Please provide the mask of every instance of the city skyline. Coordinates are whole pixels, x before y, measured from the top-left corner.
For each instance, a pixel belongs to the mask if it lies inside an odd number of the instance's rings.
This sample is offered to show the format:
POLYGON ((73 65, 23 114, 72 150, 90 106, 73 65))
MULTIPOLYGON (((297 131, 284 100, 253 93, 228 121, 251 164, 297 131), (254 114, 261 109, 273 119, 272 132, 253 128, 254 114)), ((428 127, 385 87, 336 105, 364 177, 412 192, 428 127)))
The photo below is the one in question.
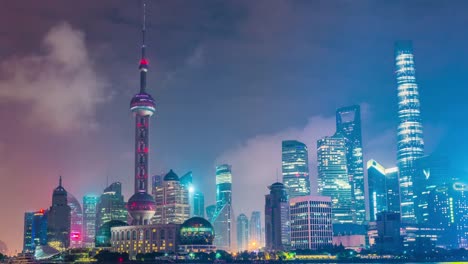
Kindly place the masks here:
MULTIPOLYGON (((314 4, 271 4, 278 17, 296 15, 300 18, 274 30, 257 20, 256 15, 276 21, 276 17, 260 12, 261 4, 205 4, 208 9, 203 12, 192 4, 182 8, 174 4, 154 4, 149 11, 156 13, 150 20, 152 50, 147 54, 155 68, 149 76, 157 103, 160 107, 152 133, 151 176, 174 167, 178 171, 193 170, 196 187, 204 192, 208 205, 214 201, 214 186, 203 187, 214 180, 214 164, 228 163, 233 165, 233 202, 237 214, 263 209, 261 202, 251 204, 245 201, 259 195, 251 191, 244 198, 237 195, 245 183, 252 179, 251 190, 262 188, 275 180, 279 157, 270 160, 266 152, 279 156, 281 140, 296 139, 313 148, 314 140, 333 133, 333 113, 338 107, 359 103, 363 109, 364 163, 373 157, 387 167, 395 166, 396 112, 386 109, 396 109, 396 88, 392 54, 393 42, 399 39, 412 39, 418 68, 417 78, 420 85, 427 154, 436 150, 451 150, 458 163, 467 159, 461 151, 464 147, 453 143, 466 131, 456 121, 462 117, 462 96, 450 97, 466 85, 461 73, 466 65, 450 66, 449 61, 463 62, 467 55, 463 49, 467 39, 451 35, 453 42, 428 41, 444 34, 443 26, 417 33, 419 24, 408 26, 402 32, 392 31, 378 40, 360 39, 361 45, 335 46, 331 44, 343 29, 332 25, 327 17, 312 19, 314 26, 322 23, 334 32, 325 34, 318 28, 302 39, 318 46, 300 47, 301 52, 292 52, 286 57, 278 51, 298 44, 287 42, 275 43, 260 51, 258 41, 273 38, 276 31, 283 32, 290 28, 302 33, 305 11, 312 12, 314 4), (169 45, 184 40, 197 38, 186 32, 199 33, 192 27, 179 31, 180 36, 173 36, 161 29, 165 26, 184 25, 191 19, 202 18, 210 23, 209 13, 225 14, 215 22, 221 26, 207 29, 194 46, 169 45), (259 77, 253 77, 244 71, 235 72, 248 61, 242 55, 239 59, 225 55, 215 59, 217 53, 224 54, 216 44, 232 37, 235 43, 228 48, 247 57, 253 54, 252 67, 279 84, 273 85, 259 77), (358 81, 354 79, 355 71, 337 62, 362 58, 358 81), (319 68, 310 68, 320 51, 333 55, 319 68), (169 9, 188 14, 184 21, 175 21, 163 15, 169 9), (287 107, 286 113, 269 107, 258 111, 266 102, 283 102, 287 107), (344 81, 330 81, 327 73, 333 65, 344 81), (204 78, 219 73, 212 65, 230 65, 224 68, 227 74, 215 78, 204 78), (272 168, 262 170, 252 166, 252 155, 262 164, 272 168), (293 66, 302 69, 293 76, 286 70, 290 58, 293 66), (296 92, 289 94, 280 89, 287 84, 296 92), (237 83, 220 88, 231 79, 243 79, 237 83), (232 95, 234 103, 225 100, 221 93, 232 95), (211 108, 225 109, 214 114, 209 113, 211 108), (309 40, 315 34, 319 35, 319 42, 309 40), (187 127, 191 127, 192 136, 185 136, 187 127), (201 114, 206 118, 205 122, 195 118, 201 114), (460 82, 446 84, 446 80, 461 80, 460 82), (245 19, 240 14, 244 9, 248 13, 245 19), (373 55, 366 58, 369 46, 373 55), (259 66, 262 61, 268 62, 265 68, 259 66), (444 52, 443 57, 431 56, 444 52), (304 77, 314 71, 314 77, 304 77), (240 110, 239 102, 247 106, 240 110), (357 87, 364 82, 367 88, 357 87), (285 75, 276 74, 280 69, 285 75), (215 142, 206 146, 214 137, 215 142), (441 86, 446 93, 440 94, 441 86)), ((102 1, 89 16, 101 26, 92 29, 75 15, 64 11, 46 22, 39 16, 28 16, 28 10, 17 10, 22 4, 8 3, 8 7, 19 11, 15 18, 4 13, 1 19, 10 19, 9 23, 2 23, 9 41, 0 44, 2 68, 0 82, 3 120, 11 121, 0 135, 3 175, 15 175, 11 181, 12 190, 36 180, 38 185, 14 205, 2 205, 1 211, 11 212, 11 230, 1 230, 5 237, 0 237, 13 250, 21 249, 21 241, 15 241, 14 233, 22 228, 20 223, 25 211, 35 211, 50 205, 50 192, 60 173, 67 183, 67 190, 79 197, 89 193, 100 193, 109 175, 112 181, 121 181, 126 200, 132 193, 132 140, 131 117, 125 107, 136 86, 134 58, 138 47, 134 42, 139 22, 134 16, 138 5, 120 2, 110 12, 110 2, 102 1), (71 106, 75 109, 47 108, 49 101, 31 95, 32 87, 61 86, 60 71, 57 79, 50 83, 39 76, 35 84, 14 82, 6 64, 19 71, 38 70, 35 62, 25 67, 31 55, 40 56, 47 66, 51 60, 66 64, 77 77, 97 81, 63 86, 69 89, 44 90, 53 99, 81 98, 77 88, 88 87, 91 96, 103 96, 90 102, 86 96, 71 106), (26 121, 8 111, 29 103, 26 121), (19 23, 14 31, 5 25, 22 19, 27 27, 19 23), (26 42, 16 34, 27 32, 31 31, 26 42), (122 39, 121 35, 128 36, 129 42, 115 43, 114 39, 122 39), (19 95, 12 94, 10 86, 21 89, 19 95), (45 37, 46 49, 37 48, 45 37), (31 165, 26 168, 14 166, 25 162, 31 165), (75 120, 83 127, 79 128, 69 120, 75 120), (33 134, 30 129, 33 124, 37 129, 33 134), (93 72, 83 71, 89 65, 93 72), (108 86, 100 86, 103 78, 108 86), (76 64, 69 65, 71 58, 76 64)), ((346 11, 337 11, 332 3, 323 5, 327 13, 350 23, 345 28, 364 19, 378 22, 384 28, 394 24, 371 16, 376 5, 360 3, 351 9, 367 16, 359 19, 346 17, 346 11)), ((435 16, 426 20, 434 24, 454 10, 449 6, 424 7, 426 12, 435 16)), ((462 25, 465 18, 457 12, 443 25, 455 27, 462 25)), ((414 4, 401 4, 387 4, 391 10, 414 7, 414 4)), ((76 15, 88 10, 87 4, 76 4, 76 15)), ((414 22, 413 16, 405 13, 398 16, 404 22, 414 22)), ((316 168, 315 155, 309 155, 309 168, 316 168)), ((3 199, 12 193, 3 187, 0 191, 3 199)), ((65 10, 65 6, 59 3, 57 10, 65 10)), ((311 171, 311 177, 316 177, 316 171, 311 171)), ((379 35, 375 28, 370 32, 379 35)), ((352 33, 362 33, 358 28, 352 33)), ((387 14, 391 11, 378 11, 387 14)))

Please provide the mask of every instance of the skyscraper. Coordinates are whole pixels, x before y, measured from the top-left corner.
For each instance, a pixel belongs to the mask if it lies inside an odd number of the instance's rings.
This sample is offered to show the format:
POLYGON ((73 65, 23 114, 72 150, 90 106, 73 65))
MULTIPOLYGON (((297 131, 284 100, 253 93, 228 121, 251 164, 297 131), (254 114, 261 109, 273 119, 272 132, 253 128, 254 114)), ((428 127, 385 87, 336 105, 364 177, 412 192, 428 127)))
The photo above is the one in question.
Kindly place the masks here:
POLYGON ((290 211, 288 192, 286 187, 281 183, 277 182, 269 186, 270 194, 265 196, 265 232, 266 248, 269 250, 284 250, 289 248, 291 243, 290 224, 290 211))
POLYGON ((332 203, 330 197, 320 196, 301 196, 290 199, 291 234, 291 247, 295 249, 310 249, 315 250, 332 245, 333 239, 332 212, 332 203))
POLYGON ((237 218, 237 250, 240 251, 244 251, 249 250, 249 222, 248 217, 244 214, 240 214, 237 218))
POLYGON ((152 176, 152 186, 151 191, 154 197, 154 192, 156 187, 159 186, 161 186, 163 182, 164 175, 156 175, 152 176))
POLYGON ((49 245, 57 249, 62 250, 68 248, 70 245, 71 213, 71 209, 67 202, 67 192, 62 186, 62 179, 60 176, 59 182, 59 186, 54 189, 52 199, 52 205, 49 210, 48 217, 48 221, 47 238, 49 245))
POLYGON ((190 210, 190 217, 193 217, 194 215, 194 198, 195 190, 193 184, 193 175, 192 171, 189 171, 181 177, 180 178, 180 184, 187 190, 189 206, 190 210))
POLYGON ((308 151, 307 147, 304 143, 294 140, 288 140, 282 142, 282 167, 283 183, 288 187, 289 195, 290 197, 294 197, 308 195, 310 194, 309 167, 308 166, 308 151))
POLYGON ((83 197, 83 235, 82 233, 83 241, 83 246, 86 248, 93 248, 95 244, 96 225, 96 221, 98 197, 93 195, 87 195, 83 197))
POLYGON ((345 139, 346 147, 347 169, 351 186, 352 200, 353 208, 352 206, 354 221, 358 224, 362 224, 365 220, 366 216, 365 203, 364 171, 362 143, 360 105, 354 105, 337 109, 336 114, 336 132, 342 135, 345 139))
POLYGON ((43 245, 47 245, 47 212, 43 209, 35 212, 25 212, 24 227, 23 252, 24 253, 34 253, 36 246, 43 245))
POLYGON ((264 240, 262 232, 261 217, 261 213, 258 211, 253 211, 251 215, 250 222, 249 238, 250 242, 248 242, 252 245, 252 249, 256 249, 260 248, 264 246, 264 240))
POLYGON ((196 216, 204 218, 205 216, 205 212, 204 214, 205 209, 204 202, 204 195, 202 192, 198 191, 196 191, 193 196, 193 216, 196 216))
POLYGON ((162 186, 156 187, 155 192, 155 214, 152 220, 153 224, 182 224, 186 220, 190 218, 190 209, 188 195, 188 191, 185 187, 181 185, 179 177, 171 170, 164 177, 162 186))
POLYGON ((353 223, 351 183, 349 181, 349 176, 347 171, 346 142, 344 137, 337 133, 333 136, 323 138, 317 141, 318 182, 318 190, 320 195, 331 197, 332 201, 333 221, 334 224, 353 223))
POLYGON ((130 109, 135 115, 135 175, 134 179, 135 183, 134 195, 128 201, 127 208, 133 220, 132 224, 137 225, 144 225, 149 224, 155 212, 155 205, 154 198, 147 193, 148 184, 149 162, 149 153, 150 117, 155 113, 155 102, 151 95, 146 92, 146 76, 148 69, 148 61, 145 52, 146 48, 145 39, 146 27, 145 22, 145 3, 143 3, 143 16, 142 37, 141 58, 139 66, 140 72, 140 91, 132 99, 130 105, 130 109))
POLYGON ((215 246, 220 249, 226 250, 230 250, 233 245, 232 237, 233 225, 232 193, 232 179, 231 166, 226 164, 216 166, 216 210, 213 217, 212 221, 215 231, 215 246))
POLYGON ((105 188, 103 194, 101 195, 97 204, 96 213, 96 231, 103 225, 108 222, 112 220, 117 220, 127 222, 127 210, 125 204, 124 197, 122 194, 122 187, 120 182, 115 182, 105 188))
POLYGON ((413 164, 416 159, 424 156, 423 126, 422 128, 418 86, 416 82, 413 50, 411 41, 402 41, 395 44, 395 52, 396 77, 398 89, 398 118, 399 122, 398 126, 397 139, 398 143, 397 148, 397 160, 400 173, 401 218, 403 223, 416 223, 415 206, 413 199, 414 193, 414 169, 413 164))
POLYGON ((212 204, 214 205, 210 205, 206 207, 206 212, 207 218, 213 225, 213 219, 216 212, 216 204, 212 204))
POLYGON ((79 202, 72 194, 68 193, 67 198, 67 202, 69 206, 71 209, 71 220, 70 243, 70 247, 73 248, 81 248, 82 246, 83 215, 81 206, 79 202))
POLYGON ((375 160, 369 160, 367 164, 369 193, 369 199, 370 221, 376 221, 377 214, 384 211, 399 213, 400 209, 399 184, 398 179, 398 169, 397 167, 385 169, 385 168, 375 160))
POLYGON ((451 172, 448 157, 436 154, 431 155, 422 157, 414 161, 414 194, 415 212, 417 223, 425 227, 440 228, 444 228, 444 232, 438 240, 437 245, 448 248, 458 248, 457 235, 457 205, 458 193, 455 191, 454 186, 456 179, 455 173, 451 172))
POLYGON ((23 244, 23 253, 30 253, 34 252, 35 247, 33 239, 33 224, 34 212, 26 212, 24 215, 24 223, 23 244))

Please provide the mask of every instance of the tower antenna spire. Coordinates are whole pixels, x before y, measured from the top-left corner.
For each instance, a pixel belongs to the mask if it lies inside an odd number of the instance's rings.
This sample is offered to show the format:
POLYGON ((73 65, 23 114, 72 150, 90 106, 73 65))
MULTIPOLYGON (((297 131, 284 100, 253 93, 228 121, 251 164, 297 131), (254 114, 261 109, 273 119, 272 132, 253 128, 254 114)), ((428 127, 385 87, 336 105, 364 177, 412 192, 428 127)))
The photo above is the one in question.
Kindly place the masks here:
POLYGON ((142 59, 146 58, 145 57, 145 43, 146 25, 146 2, 143 0, 143 9, 142 14, 143 12, 142 25, 142 59))
POLYGON ((146 74, 148 70, 148 61, 146 58, 146 40, 145 42, 146 34, 146 4, 145 0, 143 0, 142 3, 142 39, 141 54, 141 58, 139 67, 140 71, 140 93, 145 93, 146 89, 146 74))

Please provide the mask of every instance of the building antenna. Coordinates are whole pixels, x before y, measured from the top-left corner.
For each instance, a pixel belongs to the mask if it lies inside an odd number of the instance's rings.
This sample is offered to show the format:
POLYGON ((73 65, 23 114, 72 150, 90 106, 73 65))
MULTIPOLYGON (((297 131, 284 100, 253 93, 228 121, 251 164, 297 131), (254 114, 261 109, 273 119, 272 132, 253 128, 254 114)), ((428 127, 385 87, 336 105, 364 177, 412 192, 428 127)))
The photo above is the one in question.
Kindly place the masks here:
POLYGON ((141 58, 139 67, 140 71, 140 93, 145 93, 146 87, 146 74, 148 70, 148 61, 146 58, 146 44, 145 40, 146 34, 146 4, 145 0, 143 0, 142 3, 142 14, 143 12, 142 19, 142 39, 141 54, 141 58))
POLYGON ((276 181, 279 182, 279 177, 278 174, 279 176, 278 171, 278 167, 276 170, 276 181))

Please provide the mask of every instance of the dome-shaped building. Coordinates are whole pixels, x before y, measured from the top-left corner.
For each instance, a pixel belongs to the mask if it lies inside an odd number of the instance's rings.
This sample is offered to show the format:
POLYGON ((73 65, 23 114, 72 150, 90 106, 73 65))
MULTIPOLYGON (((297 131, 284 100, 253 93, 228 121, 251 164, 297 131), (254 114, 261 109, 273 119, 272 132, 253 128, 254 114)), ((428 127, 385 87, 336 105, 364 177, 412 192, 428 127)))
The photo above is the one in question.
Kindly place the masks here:
POLYGON ((96 239, 95 243, 96 247, 111 247, 111 228, 116 227, 124 226, 128 226, 128 224, 122 221, 118 220, 112 220, 100 226, 96 234, 96 239))
POLYGON ((152 196, 145 192, 139 192, 132 195, 128 201, 127 208, 134 221, 133 222, 134 225, 143 225, 150 224, 150 219, 154 216, 155 212, 155 202, 152 196))
POLYGON ((215 251, 215 246, 213 246, 213 243, 215 235, 214 229, 210 222, 203 218, 199 217, 192 217, 184 222, 181 226, 180 231, 180 252, 208 252, 215 251))

